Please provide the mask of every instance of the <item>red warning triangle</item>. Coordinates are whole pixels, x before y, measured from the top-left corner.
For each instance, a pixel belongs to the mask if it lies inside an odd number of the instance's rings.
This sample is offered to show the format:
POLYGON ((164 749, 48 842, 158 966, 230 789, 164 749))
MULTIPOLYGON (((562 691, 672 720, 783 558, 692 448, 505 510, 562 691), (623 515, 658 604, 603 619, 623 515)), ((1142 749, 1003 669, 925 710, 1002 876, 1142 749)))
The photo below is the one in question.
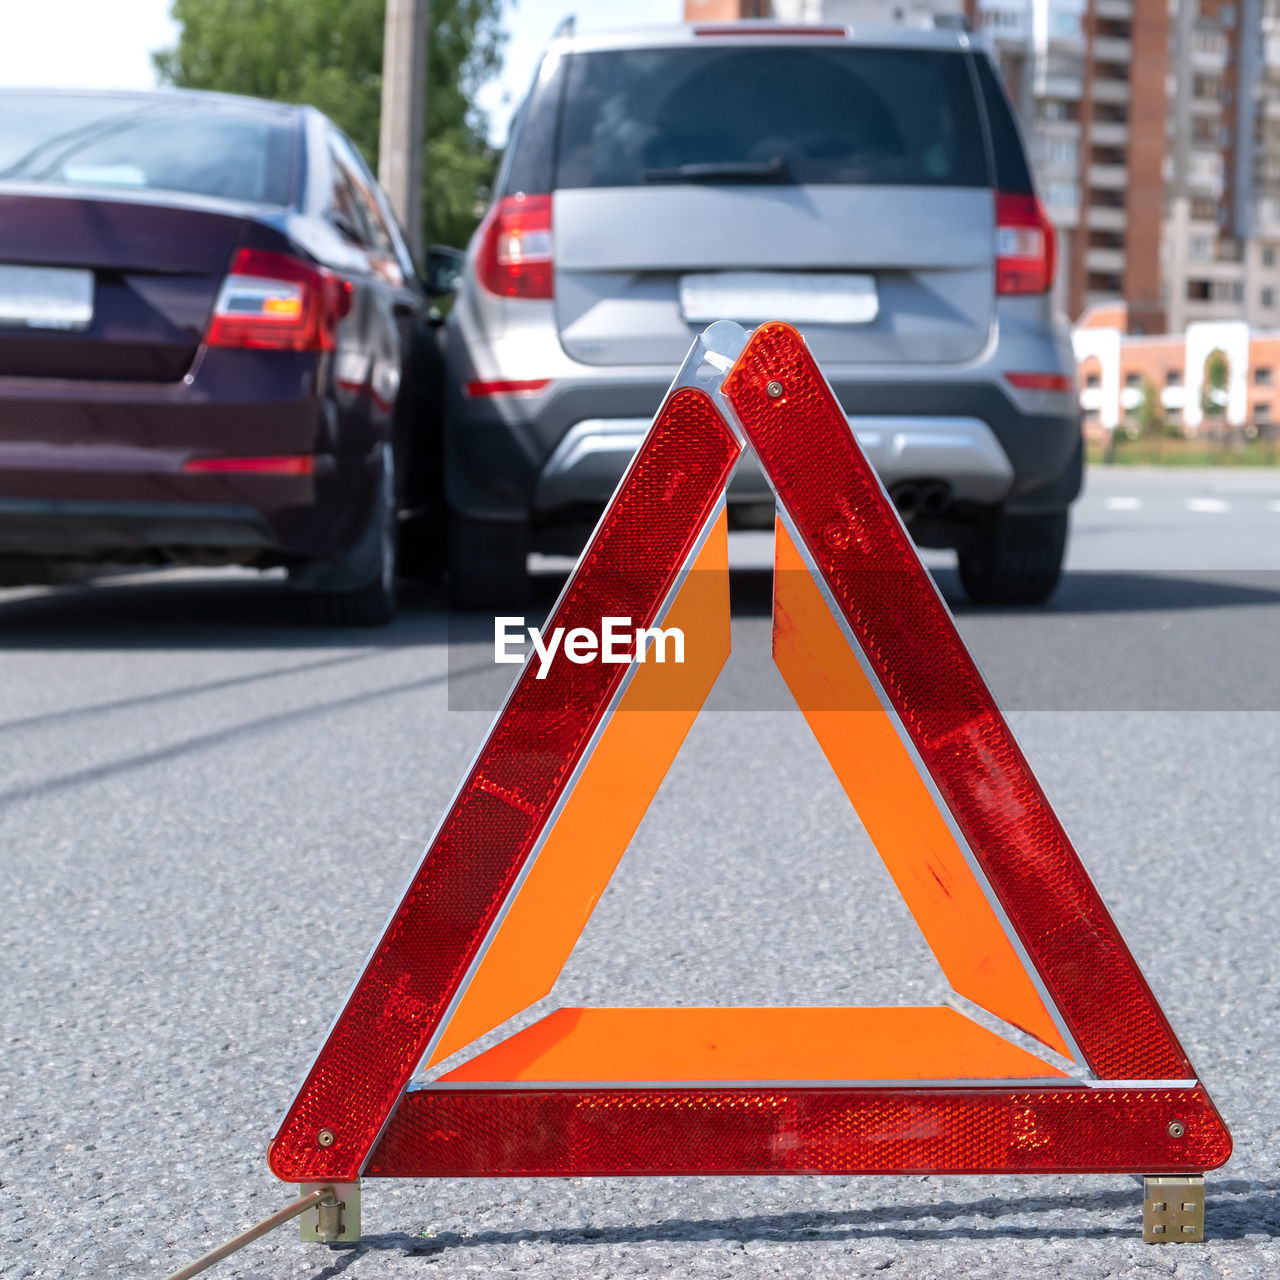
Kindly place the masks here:
POLYGON ((598 636, 607 617, 696 637, 683 663, 553 661, 545 673, 526 665, 270 1147, 270 1168, 288 1182, 351 1182, 358 1177, 870 1172, 1204 1172, 1229 1158, 1231 1139, 1024 759, 827 384, 793 328, 769 323, 747 338, 736 325, 717 324, 700 337, 544 629, 584 627, 598 636), (420 1064, 438 1064, 548 993, 730 651, 724 489, 745 445, 752 449, 778 500, 773 632, 775 661, 957 995, 1044 1044, 1056 1066, 953 1008, 561 1009, 423 1086, 407 1087, 420 1064))

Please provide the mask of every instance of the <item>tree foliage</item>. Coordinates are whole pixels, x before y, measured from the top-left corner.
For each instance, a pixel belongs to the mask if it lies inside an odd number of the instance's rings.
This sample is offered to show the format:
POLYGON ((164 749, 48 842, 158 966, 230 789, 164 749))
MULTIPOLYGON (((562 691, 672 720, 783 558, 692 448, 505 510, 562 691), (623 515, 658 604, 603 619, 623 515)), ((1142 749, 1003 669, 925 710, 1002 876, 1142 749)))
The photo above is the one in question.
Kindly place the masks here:
POLYGON ((1202 396, 1202 411, 1208 416, 1219 417, 1224 414, 1227 401, 1226 389, 1229 371, 1228 361, 1224 352, 1218 348, 1211 352, 1206 361, 1204 379, 1204 390, 1202 396))
MULTIPOLYGON (((313 105, 333 119, 352 139, 377 171, 385 0, 173 0, 172 16, 182 27, 176 47, 153 55, 162 79, 179 87, 213 90, 313 105)), ((465 245, 488 196, 497 158, 486 141, 487 121, 475 104, 477 92, 499 67, 505 35, 500 24, 502 0, 431 0, 424 168, 424 242, 465 245)))
POLYGON ((1136 422, 1142 434, 1146 436, 1159 436, 1164 432, 1165 423, 1158 391, 1151 379, 1144 376, 1141 382, 1140 399, 1134 414, 1136 422))

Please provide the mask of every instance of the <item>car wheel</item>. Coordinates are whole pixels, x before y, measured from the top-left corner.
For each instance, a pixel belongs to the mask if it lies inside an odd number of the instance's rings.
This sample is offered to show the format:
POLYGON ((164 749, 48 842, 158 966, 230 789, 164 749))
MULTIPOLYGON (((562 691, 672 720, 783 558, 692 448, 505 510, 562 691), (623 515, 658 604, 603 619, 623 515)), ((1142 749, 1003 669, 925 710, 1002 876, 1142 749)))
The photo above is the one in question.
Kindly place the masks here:
POLYGON ((977 604, 1010 605, 1042 604, 1051 596, 1059 581, 1067 542, 1068 512, 1062 511, 1020 515, 1000 514, 994 522, 980 531, 974 542, 958 554, 960 580, 969 598, 977 604))
POLYGON ((398 537, 394 455, 390 446, 384 446, 377 491, 367 526, 342 564, 339 575, 345 577, 353 565, 359 585, 341 590, 314 589, 307 597, 310 616, 314 621, 328 625, 375 626, 388 624, 395 614, 398 567, 398 537))
POLYGON ((520 521, 495 521, 471 518, 454 513, 450 516, 448 547, 449 599, 453 607, 466 610, 491 611, 524 607, 530 598, 530 583, 527 568, 530 536, 527 523, 520 521))

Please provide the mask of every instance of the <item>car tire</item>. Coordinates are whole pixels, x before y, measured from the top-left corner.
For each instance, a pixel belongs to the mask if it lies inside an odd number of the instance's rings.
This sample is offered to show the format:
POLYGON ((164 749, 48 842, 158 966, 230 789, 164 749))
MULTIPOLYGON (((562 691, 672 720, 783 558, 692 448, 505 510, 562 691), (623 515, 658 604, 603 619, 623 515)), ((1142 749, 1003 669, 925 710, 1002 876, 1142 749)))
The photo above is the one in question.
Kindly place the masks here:
POLYGON ((530 539, 528 523, 520 521, 496 521, 473 518, 453 513, 449 523, 448 552, 449 602, 453 608, 472 611, 493 611, 524 608, 530 597, 530 583, 527 566, 530 539))
POLYGON ((342 590, 313 589, 307 596, 308 611, 312 621, 326 625, 351 626, 380 626, 389 623, 395 615, 398 568, 398 530, 394 454, 388 445, 384 449, 376 493, 368 523, 338 571, 344 576, 350 572, 350 565, 362 566, 365 579, 360 585, 342 590))
POLYGON ((448 538, 447 524, 434 509, 407 520, 402 520, 399 529, 399 567, 403 577, 427 585, 439 584, 447 569, 446 549, 448 538))
POLYGON ((401 464, 399 471, 401 517, 399 551, 401 576, 429 585, 439 583, 447 569, 447 518, 443 484, 443 464, 441 435, 444 377, 443 361, 436 332, 422 325, 413 335, 396 409, 397 456, 401 464))
POLYGON ((1002 513, 989 525, 983 528, 972 543, 958 553, 959 575, 965 592, 974 603, 986 605, 1035 605, 1048 601, 1059 581, 1066 549, 1068 530, 1068 511, 1014 515, 1002 513))

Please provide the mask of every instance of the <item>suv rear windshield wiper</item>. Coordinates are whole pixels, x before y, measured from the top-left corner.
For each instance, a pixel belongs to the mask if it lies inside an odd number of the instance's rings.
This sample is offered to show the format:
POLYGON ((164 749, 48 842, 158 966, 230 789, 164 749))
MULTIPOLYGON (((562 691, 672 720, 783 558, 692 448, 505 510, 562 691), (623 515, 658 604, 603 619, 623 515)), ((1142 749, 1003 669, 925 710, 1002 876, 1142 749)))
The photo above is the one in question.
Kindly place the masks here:
POLYGON ((690 163, 668 168, 648 168, 643 172, 647 182, 748 181, 774 181, 784 178, 788 172, 786 162, 779 156, 767 160, 755 162, 724 162, 690 163))

